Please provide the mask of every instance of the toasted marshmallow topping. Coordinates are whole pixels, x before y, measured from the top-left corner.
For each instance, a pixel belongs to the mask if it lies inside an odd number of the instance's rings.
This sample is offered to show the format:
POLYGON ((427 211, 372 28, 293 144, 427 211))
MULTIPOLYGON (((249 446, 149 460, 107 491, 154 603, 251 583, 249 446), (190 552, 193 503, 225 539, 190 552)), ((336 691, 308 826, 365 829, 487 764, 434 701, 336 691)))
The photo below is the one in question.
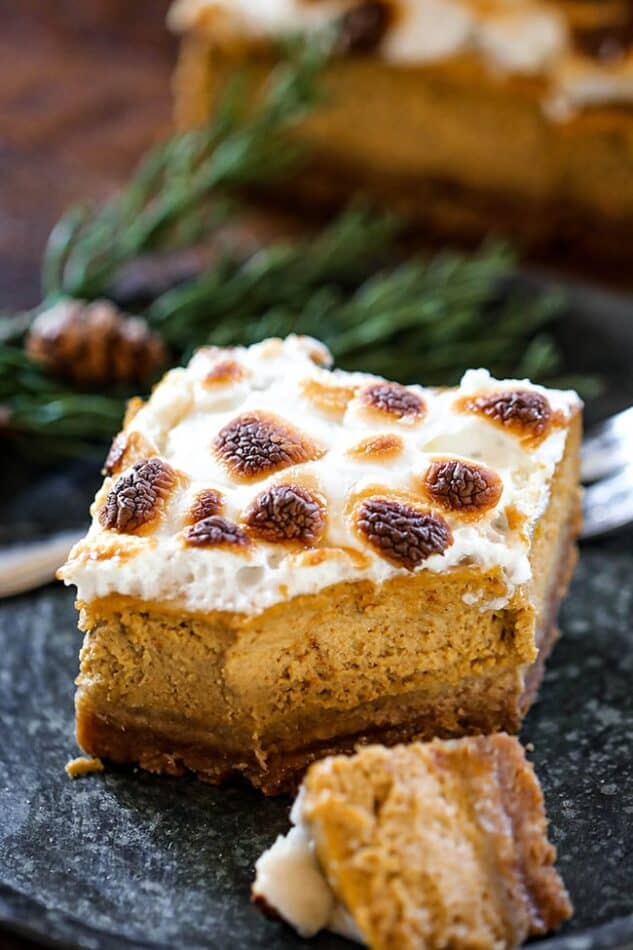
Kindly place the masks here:
MULTIPOLYGON (((491 65, 512 72, 537 72, 546 68, 552 59, 566 47, 566 32, 564 22, 558 12, 538 0, 515 0, 511 5, 505 0, 492 0, 485 8, 472 0, 389 0, 385 5, 389 15, 384 35, 378 38, 378 51, 386 60, 399 64, 434 62, 469 51, 477 51, 491 65)), ((255 4, 248 0, 176 0, 169 14, 169 25, 177 32, 184 32, 193 28, 202 29, 219 43, 234 43, 239 37, 256 42, 269 41, 285 34, 299 31, 309 33, 323 28, 362 6, 361 0, 263 0, 255 4)))
POLYGON ((315 593, 336 583, 366 580, 379 584, 394 576, 423 571, 442 573, 466 565, 499 575, 505 583, 505 596, 479 605, 482 609, 503 606, 530 576, 529 556, 532 532, 548 501, 552 476, 564 450, 569 421, 581 406, 575 393, 543 389, 526 381, 496 381, 484 370, 468 371, 457 389, 440 390, 394 386, 378 377, 323 369, 330 355, 316 340, 293 336, 244 348, 199 350, 187 367, 168 372, 145 406, 127 421, 124 439, 143 447, 145 460, 134 455, 106 478, 92 508, 93 523, 86 537, 74 548, 61 574, 66 583, 76 585, 80 602, 118 593, 202 613, 221 610, 255 614, 298 595, 315 593), (241 367, 210 387, 206 382, 227 359, 241 367), (333 414, 330 403, 313 398, 314 390, 343 393, 333 414), (396 452, 359 451, 359 446, 396 445, 396 452))
POLYGON ((610 103, 624 105, 633 102, 633 53, 627 57, 612 64, 602 64, 593 60, 577 57, 569 57, 562 63, 557 75, 557 83, 546 105, 548 113, 555 119, 565 120, 580 110, 599 106, 610 103))
POLYGON ((291 812, 293 826, 285 836, 280 835, 269 849, 262 854, 256 863, 256 879, 251 890, 254 902, 264 904, 265 908, 278 914, 304 938, 312 937, 322 929, 327 929, 364 945, 364 940, 350 914, 337 900, 316 858, 314 843, 302 812, 302 793, 300 790, 291 812))
MULTIPOLYGON (((587 54, 574 40, 575 27, 585 18, 585 11, 536 0, 425 0, 384 0, 384 27, 367 44, 359 43, 359 51, 372 52, 395 65, 430 64, 466 54, 476 56, 490 70, 510 75, 537 75, 548 85, 543 101, 545 111, 552 119, 567 119, 576 110, 601 104, 633 101, 633 92, 630 73, 633 66, 633 54, 630 49, 617 68, 587 54)), ((175 32, 201 31, 220 46, 268 43, 282 36, 299 32, 310 34, 338 21, 344 30, 345 18, 363 8, 363 0, 239 0, 175 0, 169 14, 169 24, 175 32)), ((614 10, 614 28, 618 26, 618 12, 614 10)), ((600 12, 589 11, 600 20, 600 12)))

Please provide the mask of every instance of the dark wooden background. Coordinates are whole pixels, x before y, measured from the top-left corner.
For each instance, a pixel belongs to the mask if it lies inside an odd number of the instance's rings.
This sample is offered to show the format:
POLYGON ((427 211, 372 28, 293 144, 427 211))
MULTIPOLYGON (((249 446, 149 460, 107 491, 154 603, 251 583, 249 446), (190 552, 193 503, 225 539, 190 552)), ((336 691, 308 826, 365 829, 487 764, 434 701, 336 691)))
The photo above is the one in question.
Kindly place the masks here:
MULTIPOLYGON (((94 200, 109 194, 125 178, 144 149, 169 129, 171 108, 169 84, 176 44, 163 25, 169 0, 0 0, 0 249, 0 312, 38 303, 40 258, 49 230, 66 207, 76 200, 94 200)), ((0 930, 0 946, 5 950, 25 950, 35 945, 0 930)))
POLYGON ((0 0, 0 247, 0 310, 31 305, 39 301, 39 269, 41 253, 49 230, 64 209, 75 200, 93 200, 108 194, 128 173, 143 150, 169 128, 171 107, 169 85, 176 44, 165 28, 166 0, 0 0))

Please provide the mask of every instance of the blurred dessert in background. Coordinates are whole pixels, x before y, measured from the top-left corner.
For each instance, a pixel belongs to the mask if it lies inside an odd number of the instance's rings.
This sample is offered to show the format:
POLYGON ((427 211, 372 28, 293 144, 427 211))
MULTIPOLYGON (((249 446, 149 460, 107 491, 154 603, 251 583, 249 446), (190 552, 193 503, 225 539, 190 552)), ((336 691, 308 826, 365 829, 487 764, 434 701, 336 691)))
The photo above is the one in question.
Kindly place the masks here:
POLYGON ((627 270, 633 218, 633 5, 627 0, 263 0, 254 6, 243 0, 176 0, 168 17, 171 28, 183 36, 175 83, 177 120, 183 127, 203 121, 226 77, 242 64, 263 80, 278 56, 279 39, 291 33, 315 33, 331 24, 337 32, 337 54, 326 70, 327 104, 302 124, 297 134, 313 148, 311 165, 283 185, 283 198, 306 207, 329 208, 359 189, 406 214, 425 236, 471 244, 490 232, 511 237, 533 256, 613 275, 627 270))

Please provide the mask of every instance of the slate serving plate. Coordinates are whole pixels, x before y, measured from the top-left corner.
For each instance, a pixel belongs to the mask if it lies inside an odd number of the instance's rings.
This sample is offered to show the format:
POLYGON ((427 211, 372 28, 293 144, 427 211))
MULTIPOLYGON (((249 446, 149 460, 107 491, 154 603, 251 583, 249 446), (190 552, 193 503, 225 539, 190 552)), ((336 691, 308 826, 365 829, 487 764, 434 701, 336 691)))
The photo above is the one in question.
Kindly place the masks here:
MULTIPOLYGON (((241 784, 217 790, 191 779, 173 780, 122 769, 69 782, 63 764, 74 755, 72 697, 79 645, 72 592, 53 585, 0 603, 0 925, 49 945, 106 949, 126 947, 342 948, 350 945, 328 934, 306 943, 282 925, 265 920, 248 903, 255 857, 287 826, 288 801, 267 800, 241 784)), ((550 663, 539 700, 527 718, 521 738, 534 744, 533 759, 542 782, 562 871, 576 907, 576 915, 556 937, 541 942, 542 950, 581 950, 633 946, 633 531, 583 547, 579 567, 562 614, 563 636, 550 663)), ((595 416, 633 402, 633 308, 631 301, 584 288, 574 289, 569 317, 560 330, 573 369, 602 371, 609 383, 604 397, 588 409, 595 416)), ((83 523, 98 477, 95 466, 74 466, 47 476, 7 458, 1 463, 0 544, 83 523)))

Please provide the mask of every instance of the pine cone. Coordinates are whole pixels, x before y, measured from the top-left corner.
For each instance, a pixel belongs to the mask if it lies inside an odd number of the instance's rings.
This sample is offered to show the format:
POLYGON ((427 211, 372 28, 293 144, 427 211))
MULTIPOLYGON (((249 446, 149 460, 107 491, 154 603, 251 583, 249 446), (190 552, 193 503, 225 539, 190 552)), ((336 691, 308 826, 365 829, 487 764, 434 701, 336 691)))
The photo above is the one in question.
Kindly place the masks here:
POLYGON ((89 302, 78 300, 64 300, 38 315, 32 325, 26 341, 26 349, 29 354, 56 375, 82 387, 97 387, 115 384, 139 384, 151 379, 167 363, 167 350, 160 337, 151 332, 143 319, 122 314, 108 299, 89 302))

